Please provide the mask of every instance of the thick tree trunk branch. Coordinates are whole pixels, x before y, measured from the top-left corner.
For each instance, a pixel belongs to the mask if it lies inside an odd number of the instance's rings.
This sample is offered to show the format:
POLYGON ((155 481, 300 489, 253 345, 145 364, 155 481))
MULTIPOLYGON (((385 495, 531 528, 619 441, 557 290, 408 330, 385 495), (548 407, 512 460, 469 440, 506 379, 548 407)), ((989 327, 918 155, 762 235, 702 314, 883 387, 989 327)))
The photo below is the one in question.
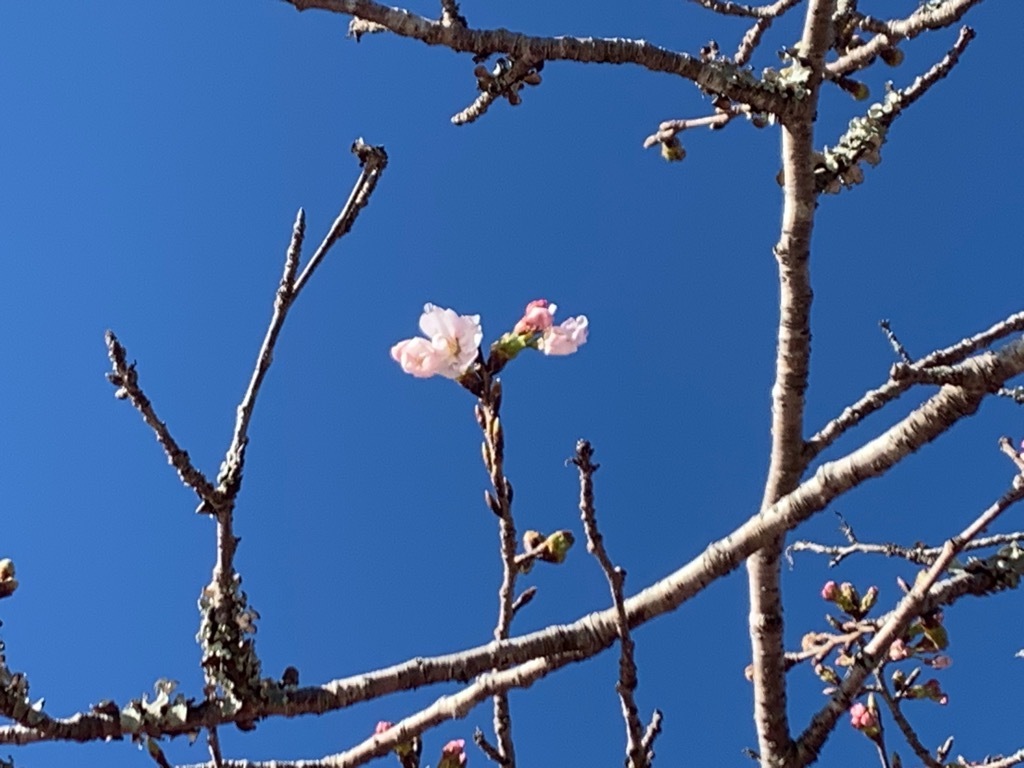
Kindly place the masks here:
MULTIPOLYGON (((809 267, 810 246, 817 196, 812 165, 814 116, 826 53, 831 37, 831 22, 834 0, 812 0, 808 9, 799 52, 812 71, 805 114, 783 125, 782 150, 785 182, 782 233, 774 251, 779 265, 780 307, 775 383, 772 392, 772 441, 770 465, 762 503, 764 511, 796 487, 805 468, 803 426, 810 355, 810 310, 812 298, 809 267)), ((784 543, 783 531, 749 559, 748 570, 750 605, 749 628, 751 641, 754 696, 754 720, 757 729, 761 766, 784 766, 791 748, 786 707, 786 669, 783 639, 783 609, 780 582, 780 560, 784 543)))

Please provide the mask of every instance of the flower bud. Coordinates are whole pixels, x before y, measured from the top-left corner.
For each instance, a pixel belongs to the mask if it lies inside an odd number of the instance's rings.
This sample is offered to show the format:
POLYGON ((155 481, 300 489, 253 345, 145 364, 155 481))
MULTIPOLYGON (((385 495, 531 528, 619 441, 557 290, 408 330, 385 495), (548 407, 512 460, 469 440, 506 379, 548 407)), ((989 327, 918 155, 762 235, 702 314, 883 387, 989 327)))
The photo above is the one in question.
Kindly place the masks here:
POLYGON ((460 768, 466 765, 467 761, 467 756, 464 749, 465 745, 465 740, 461 739, 456 739, 448 742, 442 749, 441 758, 438 764, 438 768, 460 768))

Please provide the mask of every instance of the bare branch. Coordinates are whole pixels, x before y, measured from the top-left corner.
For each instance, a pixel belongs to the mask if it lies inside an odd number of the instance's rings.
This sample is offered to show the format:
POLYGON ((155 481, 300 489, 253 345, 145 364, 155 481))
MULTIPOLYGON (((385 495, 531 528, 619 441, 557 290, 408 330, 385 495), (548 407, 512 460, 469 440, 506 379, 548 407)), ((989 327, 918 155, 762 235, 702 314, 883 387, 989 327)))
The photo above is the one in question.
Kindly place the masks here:
MULTIPOLYGON (((896 382, 891 379, 881 386, 868 392, 808 440, 804 450, 809 462, 848 430, 898 397, 913 386, 911 381, 896 382)), ((961 362, 969 355, 1010 335, 1024 330, 1024 312, 1020 312, 1006 318, 987 329, 944 349, 933 352, 915 363, 914 367, 922 369, 961 362)))
POLYGON ((293 292, 296 296, 305 285, 330 249, 339 239, 349 232, 362 209, 368 204, 381 175, 387 166, 388 158, 383 146, 366 145, 360 138, 352 144, 351 150, 359 160, 362 171, 353 188, 347 201, 325 237, 296 281, 293 292))
MULTIPOLYGON (((568 652, 581 661, 614 644, 618 634, 612 617, 603 622, 601 614, 592 614, 572 624, 555 626, 497 644, 493 643, 446 656, 412 659, 402 664, 313 687, 296 690, 285 702, 260 704, 258 717, 322 714, 344 708, 391 693, 454 680, 465 680, 496 667, 515 665, 522 659, 536 659, 568 652)), ((89 712, 54 721, 52 728, 46 733, 19 725, 0 727, 0 744, 25 744, 56 740, 83 742, 124 738, 133 734, 122 729, 115 704, 107 702, 89 712)), ((1013 587, 1009 574, 987 565, 962 570, 936 584, 929 592, 921 609, 922 614, 954 603, 965 596, 988 596, 1013 587)), ((162 728, 157 735, 173 736, 186 734, 215 725, 229 724, 236 721, 209 704, 189 708, 187 721, 179 726, 162 728)), ((661 614, 639 617, 635 597, 625 601, 631 629, 661 614)), ((891 616, 891 612, 876 620, 876 625, 884 624, 891 616)))
MULTIPOLYGON (((733 58, 734 63, 740 66, 746 65, 760 42, 763 35, 771 25, 774 20, 780 17, 790 8, 803 0, 780 0, 771 6, 764 6, 758 9, 768 11, 763 15, 759 15, 754 23, 744 35, 733 58)), ((702 0, 695 0, 702 3, 702 0)))
POLYGON ((478 88, 481 92, 469 106, 451 118, 453 125, 461 125, 473 122, 481 117, 498 98, 506 98, 512 106, 518 106, 521 102, 520 92, 525 85, 535 86, 540 84, 541 78, 539 71, 542 67, 542 62, 539 63, 523 59, 512 60, 502 56, 491 71, 481 64, 474 69, 478 88))
MULTIPOLYGON (((499 553, 502 564, 502 579, 499 591, 499 615, 494 631, 494 640, 499 641, 508 639, 515 612, 514 594, 517 575, 520 570, 516 561, 517 537, 512 510, 512 485, 504 473, 504 430, 500 419, 501 381, 492 375, 486 366, 481 366, 482 386, 475 412, 478 423, 484 435, 482 450, 484 461, 495 495, 488 497, 489 506, 499 519, 499 553)), ((506 768, 515 768, 515 753, 511 730, 511 717, 507 693, 499 690, 493 697, 493 722, 498 751, 506 768)))
POLYGON ((726 0, 690 0, 708 9, 723 15, 740 16, 761 19, 773 19, 779 17, 787 10, 800 2, 802 0, 779 0, 771 5, 757 6, 746 5, 726 0))
POLYGON ((474 743, 483 751, 487 758, 501 766, 503 760, 499 751, 487 741, 486 737, 480 729, 476 728, 473 735, 474 743))
POLYGON ((461 14, 457 0, 441 0, 442 14, 441 23, 446 26, 451 26, 456 25, 464 27, 468 24, 466 20, 461 14))
MULTIPOLYGON (((407 742, 433 727, 448 720, 464 718, 483 700, 511 688, 526 688, 556 669, 577 660, 576 656, 571 654, 549 659, 538 659, 502 672, 484 673, 473 683, 458 693, 440 698, 427 708, 395 724, 381 734, 376 734, 350 750, 314 760, 274 761, 223 760, 223 768, 354 768, 386 754, 397 746, 407 742)), ((215 768, 211 762, 186 766, 181 768, 215 768)))
POLYGON ((120 399, 129 399, 155 434, 157 439, 182 482, 194 491, 204 504, 212 504, 217 497, 214 487, 199 470, 194 467, 187 452, 180 448, 171 435, 167 425, 158 418, 150 400, 146 397, 138 383, 138 375, 134 363, 128 364, 126 351, 113 332, 108 330, 105 335, 108 352, 114 371, 106 375, 109 381, 118 388, 114 396, 120 399))
POLYGON ((493 93, 486 91, 479 94, 472 103, 462 110, 451 117, 452 124, 457 125, 465 125, 474 122, 485 114, 492 104, 497 100, 498 96, 493 93))
POLYGON ((754 76, 730 62, 703 62, 691 56, 654 45, 645 41, 614 38, 534 37, 502 29, 467 29, 457 25, 445 26, 440 22, 370 0, 287 0, 299 10, 318 9, 354 16, 381 25, 396 34, 485 58, 496 53, 536 62, 569 60, 584 63, 635 64, 651 71, 676 75, 691 80, 707 92, 751 105, 756 111, 786 116, 803 108, 790 92, 766 87, 754 76))
MULTIPOLYGON (((362 208, 366 206, 387 163, 387 156, 383 148, 365 145, 360 138, 352 145, 352 152, 358 156, 362 168, 348 199, 326 235, 300 275, 296 278, 305 229, 304 212, 300 209, 297 215, 289 248, 286 255, 284 271, 275 298, 273 314, 257 356, 257 360, 247 388, 238 407, 233 435, 218 477, 218 490, 227 498, 229 507, 239 491, 244 465, 245 452, 248 442, 248 430, 259 391, 272 362, 274 349, 290 308, 332 246, 350 230, 362 208)), ((224 566, 230 571, 230 556, 224 566)))
MULTIPOLYGON (((843 546, 822 544, 809 541, 797 541, 787 547, 787 552, 807 552, 830 556, 830 568, 838 565, 841 561, 854 554, 879 554, 888 557, 898 557, 919 565, 930 565, 942 552, 942 547, 925 547, 921 545, 909 547, 892 543, 875 544, 859 542, 843 546)), ((1024 543, 1024 530, 1013 533, 1001 534, 980 538, 965 544, 964 550, 968 551, 1016 543, 1024 543)))
POLYGON ((742 114, 741 110, 734 111, 721 111, 714 114, 698 118, 680 119, 665 121, 660 124, 657 132, 647 137, 642 144, 645 149, 659 143, 663 143, 670 140, 686 130, 698 127, 719 128, 723 127, 740 114, 742 114))
POLYGON ((862 28, 877 33, 871 40, 829 64, 827 68, 830 75, 842 75, 864 68, 872 62, 874 58, 903 39, 911 39, 925 31, 946 28, 956 23, 974 6, 982 0, 947 0, 940 5, 923 4, 909 16, 903 19, 884 21, 880 21, 867 16, 861 18, 859 24, 862 28))
MULTIPOLYGON (((881 476, 907 456, 945 432, 959 420, 974 413, 986 395, 981 391, 967 391, 954 387, 945 387, 879 436, 841 459, 822 465, 810 479, 706 549, 682 567, 624 602, 630 629, 678 607, 706 589, 715 580, 735 570, 752 553, 828 506, 834 499, 871 478, 881 476)), ((285 702, 260 701, 247 716, 321 714, 392 693, 435 683, 466 680, 490 669, 502 669, 534 659, 571 654, 580 659, 590 657, 613 645, 618 636, 614 608, 586 615, 576 621, 445 656, 415 659, 399 665, 289 693, 285 702)), ((50 739, 84 741, 126 736, 120 721, 106 713, 85 713, 56 721, 48 737, 33 729, 16 726, 0 727, 0 743, 21 744, 50 739)), ((986 594, 1008 586, 990 572, 961 572, 926 597, 922 612, 966 594, 986 594)), ((1024 371, 1024 339, 1018 338, 993 352, 984 353, 962 364, 987 370, 993 381, 1003 382, 1024 371)), ((190 708, 185 723, 176 727, 164 727, 160 733, 172 735, 236 721, 213 705, 203 704, 190 708)))
POLYGON ((888 319, 879 320, 879 325, 893 349, 895 353, 904 364, 913 365, 913 360, 902 344, 893 330, 888 319))
POLYGON ((153 738, 149 737, 145 741, 147 752, 159 768, 172 768, 171 764, 167 759, 159 743, 153 738))
POLYGON ((653 748, 654 743, 661 731, 662 721, 662 711, 655 709, 650 722, 647 727, 641 742, 642 747, 645 753, 652 759, 654 755, 653 748))
POLYGON ((208 737, 207 741, 211 759, 210 761, 213 768, 223 768, 223 758, 220 745, 218 732, 216 727, 213 727, 208 730, 208 737))
POLYGON ((879 675, 878 680, 878 691, 881 697, 885 702, 894 720, 908 744, 917 756, 927 768, 944 768, 943 764, 934 758, 928 750, 922 743, 903 713, 899 702, 892 697, 883 679, 879 675))
POLYGON ((887 138, 888 131, 895 119, 908 107, 920 98, 939 80, 945 77, 957 63, 961 55, 975 35, 971 28, 963 27, 954 45, 944 57, 905 89, 887 92, 882 102, 870 105, 865 115, 853 119, 834 147, 827 147, 819 154, 815 170, 817 189, 832 195, 862 183, 864 177, 861 160, 876 166, 881 160, 880 150, 887 138))
POLYGON ((634 693, 637 686, 637 670, 634 658, 634 643, 631 637, 624 605, 623 586, 626 574, 622 568, 613 564, 605 549, 602 536, 597 525, 593 493, 593 475, 600 466, 592 462, 593 449, 587 440, 577 441, 575 457, 570 461, 579 469, 580 487, 580 513, 588 544, 588 550, 596 559, 608 582, 616 617, 616 622, 620 643, 619 678, 616 688, 620 698, 627 739, 627 768, 649 768, 652 756, 643 748, 644 735, 635 700, 634 693))
POLYGON ((1008 756, 978 764, 984 766, 984 768, 1009 768, 1024 763, 1024 747, 1016 752, 1008 756))

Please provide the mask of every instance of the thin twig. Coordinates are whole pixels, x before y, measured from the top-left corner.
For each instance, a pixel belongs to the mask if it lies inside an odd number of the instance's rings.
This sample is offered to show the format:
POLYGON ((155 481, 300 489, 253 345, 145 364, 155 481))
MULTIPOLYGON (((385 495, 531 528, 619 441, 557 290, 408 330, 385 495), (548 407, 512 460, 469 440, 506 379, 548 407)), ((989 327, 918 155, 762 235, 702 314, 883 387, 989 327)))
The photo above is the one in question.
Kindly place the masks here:
MULTIPOLYGON (((866 393, 808 440, 805 447, 805 454, 809 462, 843 434, 911 388, 913 382, 907 381, 898 382, 890 379, 883 385, 866 393)), ((1024 330, 1024 312, 1017 312, 983 331, 946 348, 933 352, 914 363, 914 367, 922 369, 961 362, 974 352, 986 348, 995 342, 1012 334, 1024 330)))
POLYGON ((708 9, 723 15, 740 16, 761 19, 765 18, 774 19, 802 0, 780 0, 770 5, 756 6, 746 5, 726 0, 690 0, 708 9))
POLYGON ((211 762, 214 768, 223 768, 223 758, 220 745, 218 732, 216 727, 212 727, 208 729, 208 746, 211 758, 211 762))
MULTIPOLYGON (((515 611, 514 591, 519 568, 516 562, 517 537, 512 510, 512 485, 504 473, 504 432, 500 418, 501 382, 482 366, 482 387, 475 413, 484 436, 483 457, 493 489, 491 508, 499 518, 499 549, 502 566, 502 578, 499 590, 499 613, 493 636, 497 642, 509 637, 515 611)), ((511 731, 511 717, 507 693, 500 691, 493 696, 493 725, 502 767, 515 768, 514 744, 511 731)))
POLYGON ((686 130, 698 127, 719 128, 723 127, 738 115, 740 111, 722 111, 714 114, 698 118, 678 119, 664 121, 659 124, 658 131, 644 139, 643 148, 649 148, 655 144, 670 140, 686 130))
POLYGON ((655 709, 641 741, 641 745, 644 752, 653 760, 654 754, 653 747, 655 741, 661 732, 663 716, 661 710, 655 709))
POLYGON ((150 400, 145 395, 138 383, 138 376, 135 363, 128 364, 126 351, 113 332, 108 330, 105 335, 108 352, 114 371, 107 374, 107 378, 117 389, 114 396, 120 399, 129 399, 133 406, 139 411, 147 425, 153 430, 169 461, 184 484, 193 490, 204 504, 213 504, 216 498, 215 489, 202 472, 194 467, 187 452, 180 447, 171 435, 167 425, 158 418, 150 400))
POLYGON ((944 768, 943 764, 934 758, 924 745, 903 713, 899 702, 892 697, 881 675, 876 675, 878 692, 888 707, 891 715, 904 737, 907 743, 922 762, 928 768, 944 768))
POLYGON ((588 550, 596 559, 607 580, 614 606, 620 643, 619 678, 616 689, 619 695, 626 728, 627 744, 627 768, 649 768, 650 757, 643 748, 643 727, 639 717, 634 694, 637 684, 637 670, 634 658, 634 643, 630 634, 624 603, 623 586, 626 574, 622 568, 614 565, 607 553, 597 524, 593 492, 593 475, 600 466, 592 462, 593 448, 587 440, 578 440, 572 463, 579 469, 580 491, 579 509, 586 537, 588 550))
POLYGON ((441 23, 445 26, 457 25, 463 27, 467 26, 467 20, 461 15, 459 5, 457 0, 440 0, 442 10, 441 23))
POLYGON ((535 586, 531 586, 522 592, 514 601, 512 607, 512 611, 513 615, 517 614, 520 610, 531 602, 536 595, 537 589, 535 586))
MULTIPOLYGON (((305 230, 304 212, 300 209, 297 215, 290 244, 286 254, 284 270, 275 298, 272 317, 261 345, 250 381, 237 409, 237 416, 232 438, 218 477, 218 489, 226 498, 225 507, 230 509, 240 488, 248 439, 248 431, 256 401, 272 361, 275 347, 289 310, 310 278, 333 245, 350 230, 361 210, 366 206, 387 163, 387 155, 383 148, 366 145, 361 139, 352 144, 352 152, 359 157, 361 172, 343 208, 300 275, 296 278, 305 230)), ((227 550, 220 564, 225 575, 232 570, 231 562, 234 549, 234 538, 230 530, 225 530, 221 538, 227 550)), ((218 519, 231 517, 229 513, 220 513, 218 519)))
POLYGON ((171 764, 166 757, 158 742, 153 737, 146 737, 145 744, 147 752, 159 768, 172 768, 171 764))
POLYGON ((1002 453, 1008 457, 1015 465, 1022 474, 1024 474, 1024 456, 1014 448, 1012 441, 1007 437, 1003 436, 999 441, 999 447, 1002 453))
POLYGON ((904 347, 891 327, 890 321, 886 319, 879 321, 879 325, 893 349, 895 353, 904 364, 913 365, 913 360, 904 347))
POLYGON ((248 439, 248 430, 257 397, 273 358, 273 351, 289 310, 301 291, 333 245, 350 230, 362 208, 366 206, 387 163, 387 155, 382 147, 372 147, 357 139, 351 150, 359 157, 362 170, 344 206, 321 243, 299 276, 295 278, 305 230, 304 212, 300 210, 297 216, 285 263, 285 269, 275 298, 273 315, 257 357, 257 361, 248 386, 239 405, 233 435, 218 479, 219 487, 232 495, 237 494, 244 465, 244 454, 248 439))
MULTIPOLYGON (((930 565, 942 553, 943 547, 928 547, 917 545, 910 547, 893 543, 885 543, 877 544, 858 542, 848 545, 825 545, 810 541, 796 541, 787 547, 787 552, 809 552, 815 554, 830 556, 829 567, 835 567, 848 557, 855 554, 874 554, 901 558, 918 565, 930 565)), ((981 538, 964 544, 964 551, 968 551, 1015 543, 1024 543, 1024 530, 1012 533, 1000 534, 981 538)))
POLYGON ((489 759, 499 765, 502 765, 502 756, 494 746, 490 744, 482 730, 476 727, 473 736, 474 742, 484 753, 489 759))
MULTIPOLYGON (((1013 754, 993 760, 980 763, 973 763, 976 765, 983 766, 983 768, 1011 768, 1024 762, 1024 747, 1013 754)), ((971 766, 971 763, 966 764, 971 766)))
POLYGON ((905 18, 880 22, 868 16, 861 17, 858 23, 861 28, 877 33, 871 40, 828 64, 827 69, 830 75, 844 75, 868 66, 884 50, 893 48, 900 40, 912 38, 925 31, 947 28, 958 22, 973 6, 979 4, 982 0, 948 0, 938 7, 931 7, 926 3, 905 18))
POLYGON ((474 72, 477 78, 477 87, 481 92, 469 106, 451 117, 451 121, 455 126, 471 123, 482 117, 496 100, 503 97, 507 99, 511 105, 516 106, 522 103, 520 93, 526 85, 535 86, 540 84, 541 80, 539 70, 543 68, 543 61, 522 57, 517 58, 501 57, 492 72, 482 65, 478 65, 474 72))
POLYGON ((381 175, 387 166, 388 157, 383 146, 368 145, 358 138, 352 145, 351 150, 359 159, 362 170, 347 201, 325 237, 296 281, 294 287, 294 293, 298 294, 336 241, 349 232, 361 210, 368 204, 381 175))
POLYGON ((780 0, 767 8, 769 13, 758 17, 755 22, 744 35, 733 58, 734 63, 740 66, 745 66, 760 43, 762 36, 776 19, 781 17, 789 9, 803 0, 780 0))
POLYGON ((473 102, 464 109, 452 116, 450 120, 453 125, 464 125, 472 123, 484 115, 490 107, 497 99, 499 95, 486 91, 479 94, 475 97, 473 102))

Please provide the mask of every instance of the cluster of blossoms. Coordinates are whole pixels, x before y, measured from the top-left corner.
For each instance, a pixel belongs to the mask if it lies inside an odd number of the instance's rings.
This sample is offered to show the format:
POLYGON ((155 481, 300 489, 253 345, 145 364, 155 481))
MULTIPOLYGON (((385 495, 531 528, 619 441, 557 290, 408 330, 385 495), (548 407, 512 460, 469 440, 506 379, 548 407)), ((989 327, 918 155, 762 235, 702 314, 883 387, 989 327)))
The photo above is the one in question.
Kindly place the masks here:
MULTIPOLYGON (((483 336, 479 315, 460 315, 451 309, 443 308, 427 303, 418 323, 424 336, 400 341, 391 348, 391 356, 405 372, 422 379, 438 375, 457 380, 467 373, 481 357, 479 349, 483 336)), ((566 355, 574 353, 587 340, 588 320, 582 315, 566 320, 556 326, 553 318, 558 306, 542 299, 530 302, 521 318, 510 333, 503 335, 492 347, 492 354, 496 355, 502 365, 526 348, 535 348, 547 355, 566 355)))
MULTIPOLYGON (((913 658, 935 669, 944 669, 952 664, 950 657, 941 653, 948 645, 949 641, 941 611, 932 611, 921 616, 910 625, 903 636, 893 641, 888 650, 888 661, 898 662, 913 658)), ((850 582, 838 583, 829 580, 823 586, 820 593, 823 600, 832 603, 856 622, 861 622, 878 601, 878 588, 872 585, 862 596, 850 582)), ((930 679, 922 683, 916 683, 920 667, 908 675, 898 668, 890 676, 898 699, 926 699, 945 705, 949 699, 936 679, 930 679)), ((881 738, 881 725, 873 694, 868 696, 867 704, 856 702, 849 709, 850 725, 876 742, 881 738)), ((815 669, 818 676, 835 686, 841 681, 833 669, 820 663, 815 669)), ((852 666, 855 658, 842 649, 835 660, 839 666, 852 666)), ((840 626, 836 619, 830 619, 834 626, 840 626)), ((816 641, 818 636, 811 634, 812 641, 816 641)))

